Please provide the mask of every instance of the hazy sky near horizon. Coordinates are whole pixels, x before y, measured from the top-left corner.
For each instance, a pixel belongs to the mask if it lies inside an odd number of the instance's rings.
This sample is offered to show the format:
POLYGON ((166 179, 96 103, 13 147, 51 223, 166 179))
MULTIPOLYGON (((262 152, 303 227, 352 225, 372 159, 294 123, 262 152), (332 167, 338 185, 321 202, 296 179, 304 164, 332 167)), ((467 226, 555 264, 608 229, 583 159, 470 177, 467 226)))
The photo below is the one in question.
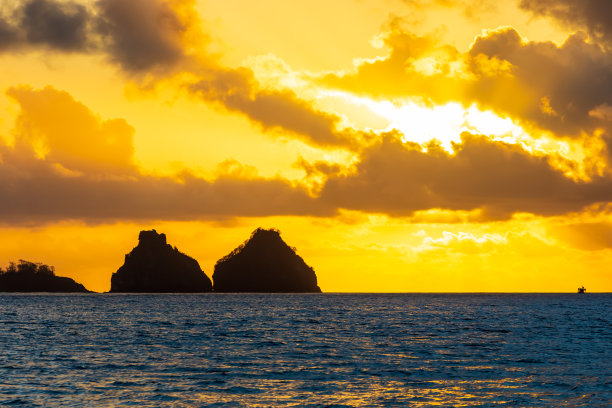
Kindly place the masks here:
POLYGON ((210 278, 216 260, 230 252, 257 227, 279 227, 285 240, 315 269, 322 291, 428 292, 433 291, 573 291, 582 284, 592 291, 612 291, 612 2, 556 0, 471 1, 465 0, 212 1, 206 0, 0 0, 0 266, 22 259, 55 265, 57 275, 70 276, 96 292, 110 289, 110 277, 134 245, 140 230, 155 228, 183 252, 197 259, 210 278))

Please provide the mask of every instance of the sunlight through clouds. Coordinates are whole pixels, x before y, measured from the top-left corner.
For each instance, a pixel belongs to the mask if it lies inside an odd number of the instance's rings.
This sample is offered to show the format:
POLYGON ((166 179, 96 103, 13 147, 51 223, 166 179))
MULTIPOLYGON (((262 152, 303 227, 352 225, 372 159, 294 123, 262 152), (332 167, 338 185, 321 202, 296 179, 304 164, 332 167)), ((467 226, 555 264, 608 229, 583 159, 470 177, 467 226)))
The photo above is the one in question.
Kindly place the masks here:
POLYGON ((454 153, 457 144, 461 144, 463 132, 484 136, 492 140, 521 146, 524 150, 535 156, 547 157, 553 166, 563 172, 566 176, 576 180, 589 180, 592 175, 601 175, 606 162, 599 159, 605 147, 597 141, 602 138, 586 135, 576 140, 557 138, 549 131, 532 127, 528 130, 509 117, 503 117, 490 110, 482 110, 475 103, 465 108, 461 103, 452 102, 441 105, 428 104, 411 99, 377 100, 355 95, 349 92, 332 90, 319 90, 317 102, 325 109, 333 109, 345 119, 341 125, 379 133, 396 130, 401 132, 403 141, 420 144, 426 152, 428 144, 435 141, 448 153, 454 153))
MULTIPOLYGON (((452 143, 459 143, 461 139, 461 133, 468 132, 501 138, 505 141, 517 143, 519 139, 523 139, 529 137, 523 128, 517 125, 510 118, 503 118, 490 111, 483 111, 473 104, 466 109, 459 103, 452 102, 442 105, 428 105, 408 100, 385 100, 381 101, 357 96, 347 92, 326 90, 318 92, 321 98, 337 98, 357 107, 366 107, 374 114, 385 119, 389 124, 382 129, 371 128, 378 131, 389 131, 395 129, 401 131, 406 141, 424 144, 433 140, 438 140, 448 153, 453 151, 452 143)), ((346 112, 347 117, 351 120, 351 112, 346 112)))

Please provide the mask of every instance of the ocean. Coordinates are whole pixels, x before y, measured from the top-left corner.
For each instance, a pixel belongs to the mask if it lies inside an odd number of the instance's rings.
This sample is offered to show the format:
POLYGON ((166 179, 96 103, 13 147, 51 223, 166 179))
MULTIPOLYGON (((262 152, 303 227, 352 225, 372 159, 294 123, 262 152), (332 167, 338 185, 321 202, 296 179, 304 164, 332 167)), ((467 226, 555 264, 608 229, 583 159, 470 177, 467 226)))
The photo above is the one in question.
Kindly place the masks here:
POLYGON ((161 295, 83 294, 79 295, 1 294, 0 299, 0 406, 47 407, 252 407, 286 406, 369 407, 374 406, 407 407, 612 407, 612 294, 183 294, 161 295))

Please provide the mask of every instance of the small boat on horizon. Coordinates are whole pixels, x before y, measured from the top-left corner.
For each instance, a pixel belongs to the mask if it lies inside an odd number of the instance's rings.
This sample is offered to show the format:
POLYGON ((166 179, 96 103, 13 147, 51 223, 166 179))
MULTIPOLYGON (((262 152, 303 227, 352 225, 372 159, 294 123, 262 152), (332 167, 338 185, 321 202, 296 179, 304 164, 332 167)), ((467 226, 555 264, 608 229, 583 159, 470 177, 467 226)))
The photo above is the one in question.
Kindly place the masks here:
POLYGON ((585 294, 586 292, 586 288, 583 286, 578 288, 578 292, 576 293, 581 294, 585 294))

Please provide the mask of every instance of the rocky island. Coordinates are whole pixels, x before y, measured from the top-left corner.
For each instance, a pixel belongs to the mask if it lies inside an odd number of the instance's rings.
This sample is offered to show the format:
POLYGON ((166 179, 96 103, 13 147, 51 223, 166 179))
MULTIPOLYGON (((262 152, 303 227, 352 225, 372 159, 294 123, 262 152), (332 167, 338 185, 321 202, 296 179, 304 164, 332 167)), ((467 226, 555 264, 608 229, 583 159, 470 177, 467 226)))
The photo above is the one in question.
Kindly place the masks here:
POLYGON ((89 292, 83 285, 76 282, 72 278, 56 276, 53 267, 47 265, 20 260, 18 264, 12 263, 5 269, 0 269, 0 292, 60 292, 69 293, 80 292, 85 293, 89 292))
POLYGON ((189 293, 210 292, 213 288, 210 280, 204 273, 196 260, 180 252, 177 248, 167 244, 165 233, 158 234, 155 229, 150 231, 141 231, 139 235, 139 243, 130 253, 125 256, 125 262, 111 277, 111 292, 137 293, 189 293))
POLYGON ((304 262, 302 258, 296 254, 295 249, 288 246, 282 239, 278 230, 274 229, 268 230, 259 228, 252 233, 250 238, 216 263, 213 276, 214 292, 244 292, 295 293, 322 292, 317 285, 317 280, 314 270, 304 262))

